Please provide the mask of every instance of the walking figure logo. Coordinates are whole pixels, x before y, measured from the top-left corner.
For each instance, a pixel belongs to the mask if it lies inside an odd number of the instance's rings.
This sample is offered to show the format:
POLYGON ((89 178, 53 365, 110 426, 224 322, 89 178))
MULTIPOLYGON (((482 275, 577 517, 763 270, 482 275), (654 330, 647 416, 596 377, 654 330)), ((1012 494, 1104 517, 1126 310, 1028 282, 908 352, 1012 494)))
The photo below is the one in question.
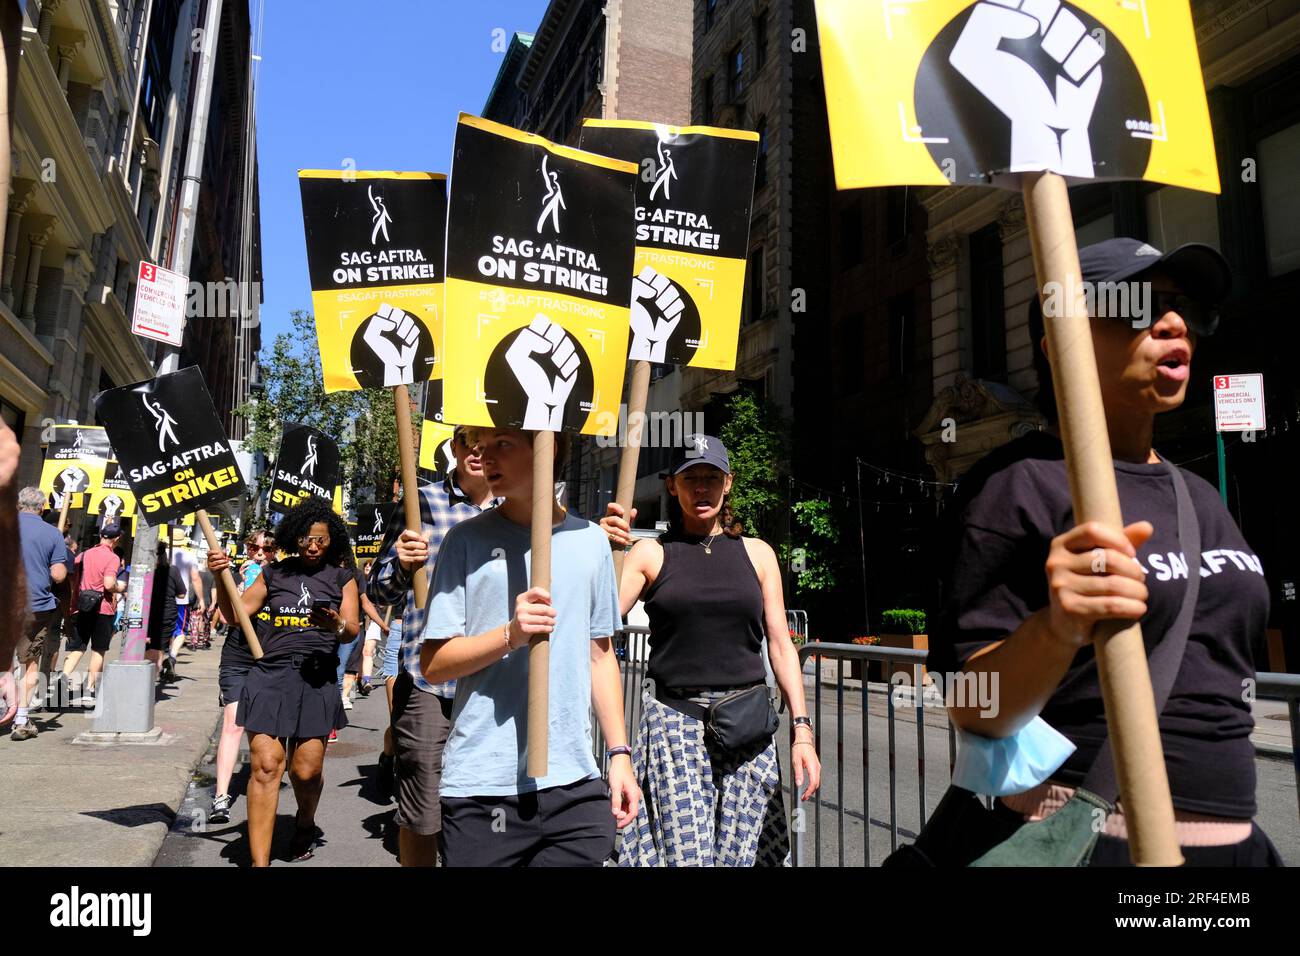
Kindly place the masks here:
POLYGON ((317 463, 317 453, 316 442, 314 436, 309 435, 307 439, 307 455, 303 463, 301 474, 306 475, 310 475, 314 477, 314 470, 317 463))
POLYGON ((372 184, 368 188, 368 196, 374 212, 372 219, 374 225, 370 239, 372 245, 376 243, 378 235, 382 232, 385 243, 391 241, 388 232, 387 225, 393 221, 385 206, 382 196, 375 196, 372 184))
POLYGON ((147 395, 142 395, 142 400, 146 408, 155 421, 155 427, 158 432, 158 445, 160 451, 165 451, 167 441, 176 446, 180 444, 173 429, 176 421, 163 407, 157 400, 151 402, 147 395))
POLYGON ((81 448, 83 444, 83 434, 79 428, 76 433, 75 439, 71 448, 76 449, 81 448))
POLYGON ((677 176, 674 163, 671 157, 671 150, 665 148, 661 139, 656 145, 659 162, 659 171, 650 195, 651 202, 655 200, 657 191, 663 186, 663 196, 664 200, 670 200, 671 181, 677 179, 677 176))
POLYGON ((308 607, 312 602, 312 596, 306 587, 305 583, 300 583, 300 596, 298 602, 298 607, 308 607))
POLYGON ((546 190, 542 212, 536 224, 536 231, 540 234, 547 219, 550 218, 553 230, 558 234, 560 230, 558 218, 560 209, 566 208, 562 192, 558 182, 558 173, 548 170, 548 156, 544 155, 542 162, 542 176, 546 190))
POLYGON ((383 516, 380 510, 376 508, 375 510, 374 517, 373 534, 377 535, 382 533, 383 516))

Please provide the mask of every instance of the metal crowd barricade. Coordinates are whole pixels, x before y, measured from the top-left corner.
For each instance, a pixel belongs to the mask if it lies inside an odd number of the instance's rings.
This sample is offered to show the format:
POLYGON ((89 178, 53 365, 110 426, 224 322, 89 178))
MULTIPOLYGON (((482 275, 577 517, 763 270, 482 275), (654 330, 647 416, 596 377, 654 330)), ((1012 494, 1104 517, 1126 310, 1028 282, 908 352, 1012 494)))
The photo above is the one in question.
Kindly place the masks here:
MULTIPOLYGON (((624 716, 630 743, 635 747, 642 707, 642 691, 649 654, 648 639, 649 631, 648 627, 628 625, 623 627, 614 637, 613 645, 623 678, 624 716)), ((604 771, 606 767, 606 743, 593 713, 592 719, 594 754, 598 766, 604 771)))
POLYGON ((1296 786, 1297 812, 1300 815, 1300 674, 1269 672, 1261 672, 1256 675, 1255 691, 1257 698, 1286 700, 1287 704, 1291 739, 1293 772, 1296 786))

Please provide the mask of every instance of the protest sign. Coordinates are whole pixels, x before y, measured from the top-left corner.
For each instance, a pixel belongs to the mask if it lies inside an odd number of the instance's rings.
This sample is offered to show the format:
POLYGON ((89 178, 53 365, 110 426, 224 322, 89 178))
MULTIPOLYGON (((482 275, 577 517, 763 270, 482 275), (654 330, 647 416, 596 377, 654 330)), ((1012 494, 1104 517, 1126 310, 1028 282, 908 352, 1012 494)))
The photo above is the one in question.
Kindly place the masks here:
POLYGON ((616 433, 626 359, 634 249, 635 165, 558 145, 500 124, 462 114, 457 129, 448 205, 446 367, 444 374, 444 422, 611 435, 616 433))
POLYGON ((96 416, 103 421, 120 465, 138 502, 138 512, 149 525, 179 522, 184 516, 245 493, 245 485, 209 392, 197 367, 190 367, 146 381, 100 392, 95 399, 96 416))
POLYGON ((370 502, 357 505, 353 545, 354 555, 357 561, 373 560, 378 557, 386 528, 393 515, 401 505, 397 502, 370 502))
POLYGON ((108 462, 100 488, 90 494, 89 512, 96 516, 97 523, 101 526, 105 520, 118 519, 124 531, 132 530, 137 506, 135 497, 120 464, 116 460, 108 462))
POLYGON ((63 424, 54 426, 53 433, 47 447, 39 487, 49 495, 54 508, 62 509, 66 503, 68 509, 77 510, 86 507, 88 496, 101 487, 108 462, 113 456, 108 436, 102 427, 63 424))
POLYGON ((454 469, 456 462, 452 443, 455 427, 425 418, 422 423, 419 462, 420 467, 434 472, 440 476, 444 476, 454 469))
POLYGON ((445 175, 427 172, 350 172, 308 169, 299 172, 308 264, 325 391, 393 386, 429 381, 433 393, 440 389, 442 327, 446 186, 445 175))
POLYGON ((1117 3, 1112 0, 935 0, 866 4, 856 0, 817 0, 816 10, 837 185, 841 189, 889 185, 991 184, 1019 190, 1018 172, 1051 171, 1079 181, 1139 179, 1218 193, 1218 171, 1189 4, 1180 1, 1117 3))
MULTIPOLYGON (((709 127, 676 127, 637 121, 586 119, 580 136, 582 149, 634 163, 641 169, 636 186, 636 249, 630 307, 630 360, 728 370, 734 369, 744 295, 752 200, 759 135, 755 132, 709 127)), ((751 308, 761 312, 764 303, 752 303, 751 308)))
POLYGON ((268 509, 273 512, 284 514, 309 497, 315 497, 333 505, 334 491, 339 480, 340 462, 338 446, 329 436, 309 426, 298 424, 287 424, 284 428, 278 452, 272 472, 272 481, 268 499, 268 509))

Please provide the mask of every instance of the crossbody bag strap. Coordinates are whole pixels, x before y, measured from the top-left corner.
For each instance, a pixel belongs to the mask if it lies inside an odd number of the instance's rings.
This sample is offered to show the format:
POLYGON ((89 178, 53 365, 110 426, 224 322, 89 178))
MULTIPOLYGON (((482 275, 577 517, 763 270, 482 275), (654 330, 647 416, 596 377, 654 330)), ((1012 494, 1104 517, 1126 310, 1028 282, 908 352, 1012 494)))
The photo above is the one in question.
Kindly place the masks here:
MULTIPOLYGON (((1196 607, 1200 584, 1201 546, 1199 525, 1185 480, 1176 465, 1165 461, 1166 468, 1172 479, 1176 494, 1179 541, 1188 571, 1188 580, 1179 612, 1166 635, 1149 654, 1148 663, 1157 716, 1163 712, 1182 662, 1196 607)), ((1108 737, 1103 743, 1081 786, 1113 804, 1120 793, 1112 749, 1108 737)))

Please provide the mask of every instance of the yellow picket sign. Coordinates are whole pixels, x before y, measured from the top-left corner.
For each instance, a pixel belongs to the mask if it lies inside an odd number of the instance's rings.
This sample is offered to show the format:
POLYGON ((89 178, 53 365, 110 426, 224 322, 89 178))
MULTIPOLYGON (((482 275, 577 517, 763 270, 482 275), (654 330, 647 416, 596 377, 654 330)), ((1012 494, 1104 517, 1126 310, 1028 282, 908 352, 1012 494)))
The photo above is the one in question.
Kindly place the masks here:
POLYGON ((1218 193, 1219 177, 1190 8, 1179 0, 1143 0, 1126 4, 1110 0, 934 0, 817 0, 816 9, 837 187, 843 189, 896 185, 989 185, 1020 189, 1018 173, 1051 170, 1076 183, 1098 180, 1144 180, 1218 193))

